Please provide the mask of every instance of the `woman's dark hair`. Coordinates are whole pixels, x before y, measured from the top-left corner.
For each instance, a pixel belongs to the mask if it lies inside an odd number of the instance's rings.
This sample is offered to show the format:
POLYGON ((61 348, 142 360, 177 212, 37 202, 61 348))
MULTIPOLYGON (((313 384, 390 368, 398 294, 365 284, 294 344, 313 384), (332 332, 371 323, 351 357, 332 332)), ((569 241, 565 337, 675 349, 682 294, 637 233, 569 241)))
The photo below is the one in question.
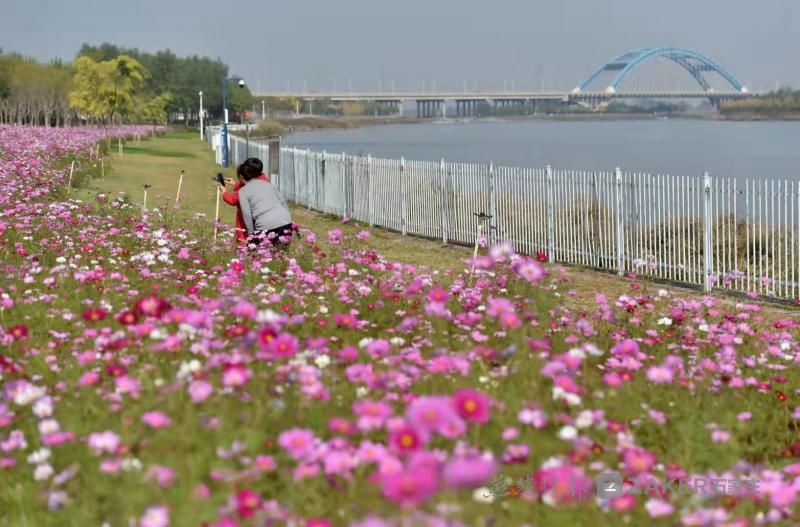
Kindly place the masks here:
POLYGON ((249 181, 258 177, 263 171, 263 163, 257 158, 247 158, 237 169, 237 174, 242 176, 245 181, 249 181))

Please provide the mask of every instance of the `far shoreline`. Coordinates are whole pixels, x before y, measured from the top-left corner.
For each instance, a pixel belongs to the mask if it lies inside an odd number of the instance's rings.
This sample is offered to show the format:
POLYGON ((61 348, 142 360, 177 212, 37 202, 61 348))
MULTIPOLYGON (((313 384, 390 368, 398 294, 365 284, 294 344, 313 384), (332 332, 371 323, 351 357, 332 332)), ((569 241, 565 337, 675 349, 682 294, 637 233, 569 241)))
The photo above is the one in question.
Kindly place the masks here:
POLYGON ((634 121, 657 120, 695 120, 741 122, 800 122, 800 113, 791 113, 774 116, 747 113, 730 115, 716 114, 671 114, 599 113, 597 114, 555 114, 490 116, 469 118, 457 117, 433 118, 401 117, 350 117, 305 115, 288 117, 278 117, 272 118, 286 127, 286 134, 314 131, 352 129, 372 126, 410 124, 499 122, 497 121, 518 122, 549 121, 557 122, 598 121, 634 121))

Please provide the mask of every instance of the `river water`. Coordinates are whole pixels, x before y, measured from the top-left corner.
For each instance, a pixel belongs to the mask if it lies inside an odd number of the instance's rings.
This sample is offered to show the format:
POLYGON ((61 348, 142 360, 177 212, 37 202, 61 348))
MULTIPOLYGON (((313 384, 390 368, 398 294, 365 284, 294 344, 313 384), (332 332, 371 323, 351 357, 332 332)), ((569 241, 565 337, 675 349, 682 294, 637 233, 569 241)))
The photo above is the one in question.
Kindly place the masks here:
POLYGON ((369 126, 356 129, 293 133, 283 138, 286 145, 333 153, 368 154, 379 157, 470 162, 523 167, 542 167, 548 164, 559 169, 594 170, 612 170, 617 167, 630 171, 683 175, 700 175, 706 170, 714 176, 741 178, 767 178, 800 180, 800 122, 738 122, 680 119, 657 120, 571 121, 498 121, 486 120, 467 122, 448 121, 428 123, 369 126))

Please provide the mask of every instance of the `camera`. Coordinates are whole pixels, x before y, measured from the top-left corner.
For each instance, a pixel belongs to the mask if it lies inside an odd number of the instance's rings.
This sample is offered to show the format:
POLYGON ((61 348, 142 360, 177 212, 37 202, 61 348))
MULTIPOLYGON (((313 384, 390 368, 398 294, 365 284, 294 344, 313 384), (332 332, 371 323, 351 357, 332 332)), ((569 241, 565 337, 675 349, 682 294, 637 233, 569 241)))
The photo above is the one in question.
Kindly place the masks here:
POLYGON ((216 177, 212 177, 211 179, 220 185, 225 186, 225 181, 224 177, 222 173, 218 173, 216 177))
POLYGON ((240 88, 244 88, 246 85, 245 81, 242 79, 241 78, 238 82, 239 89, 240 88))

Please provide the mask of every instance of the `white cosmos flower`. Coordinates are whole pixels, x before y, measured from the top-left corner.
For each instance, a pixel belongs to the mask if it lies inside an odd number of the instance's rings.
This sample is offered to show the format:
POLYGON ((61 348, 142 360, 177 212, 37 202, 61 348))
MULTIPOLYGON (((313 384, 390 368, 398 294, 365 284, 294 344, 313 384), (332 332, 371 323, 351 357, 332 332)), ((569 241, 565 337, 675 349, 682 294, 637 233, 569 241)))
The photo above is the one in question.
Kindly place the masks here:
POLYGON ((590 410, 582 410, 578 415, 574 423, 576 427, 580 429, 590 427, 593 423, 593 412, 590 410))
POLYGON ((329 356, 327 355, 321 355, 317 357, 316 357, 314 361, 314 362, 318 368, 323 369, 330 364, 331 360, 329 356))
POLYGON ((576 428, 570 425, 566 425, 560 429, 558 434, 561 439, 569 441, 574 439, 578 434, 576 428))
POLYGON ((43 481, 48 479, 54 474, 54 469, 48 464, 42 464, 37 466, 34 472, 34 479, 37 481, 43 481))
POLYGON ((473 500, 478 503, 490 504, 495 501, 495 497, 491 490, 485 487, 481 487, 476 489, 473 493, 473 500))
POLYGON ((43 448, 30 454, 27 459, 28 463, 38 465, 46 462, 50 458, 51 454, 50 450, 46 448, 43 448))

